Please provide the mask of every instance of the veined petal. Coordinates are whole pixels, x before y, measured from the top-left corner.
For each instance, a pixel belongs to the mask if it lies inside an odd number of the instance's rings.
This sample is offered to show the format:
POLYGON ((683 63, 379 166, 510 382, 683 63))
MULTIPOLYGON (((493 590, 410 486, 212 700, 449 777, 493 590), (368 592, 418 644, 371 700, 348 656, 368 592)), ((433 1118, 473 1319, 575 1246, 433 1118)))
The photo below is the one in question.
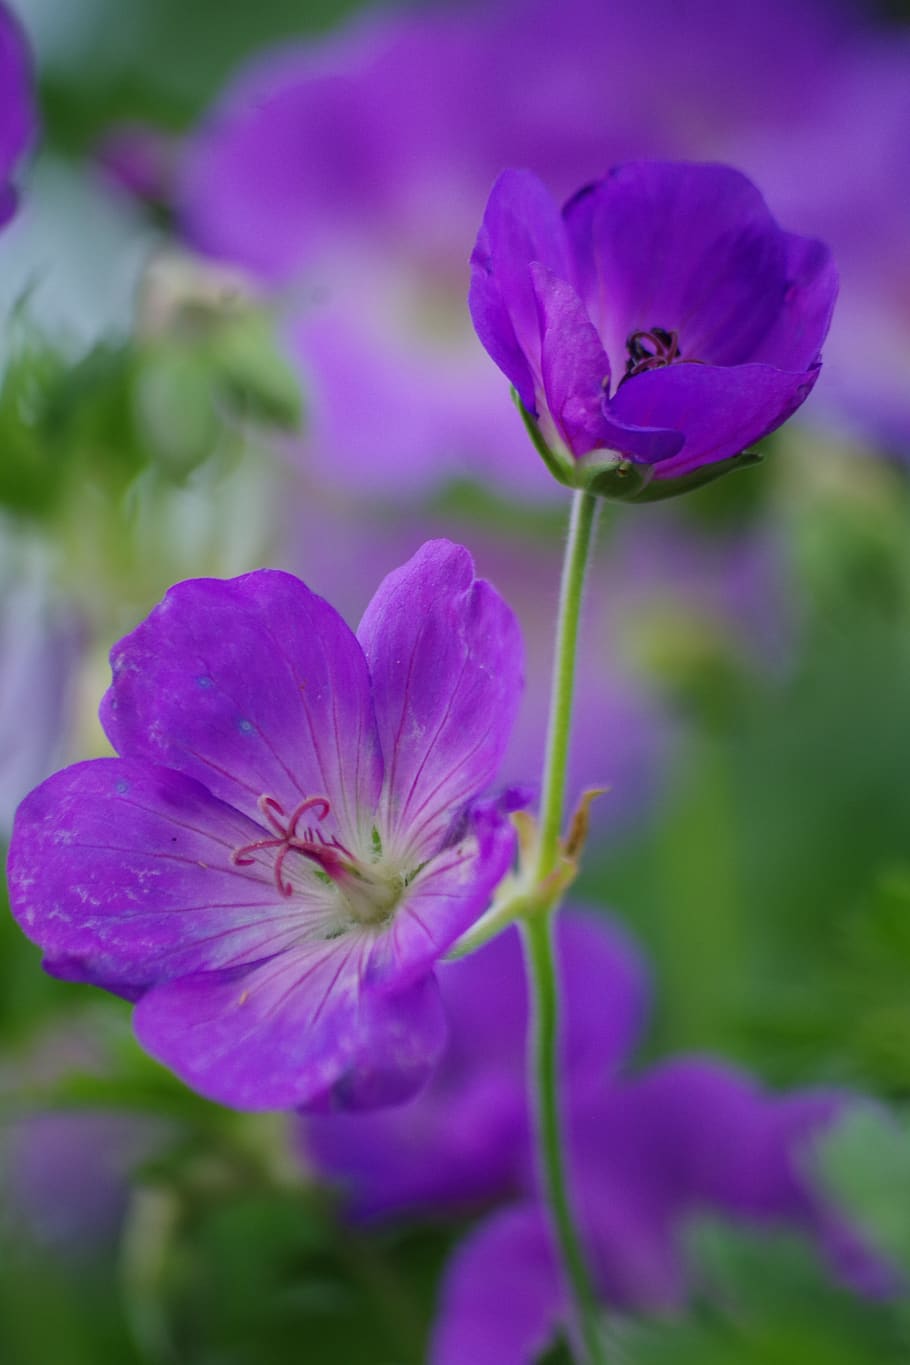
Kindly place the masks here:
POLYGON ((736 365, 748 362, 780 314, 788 284, 783 236, 759 192, 744 175, 726 166, 679 163, 638 162, 620 166, 570 200, 564 211, 578 288, 609 355, 615 376, 621 375, 626 356, 626 340, 633 332, 657 327, 678 333, 681 355, 714 365, 736 365))
POLYGON ((644 426, 674 428, 686 437, 677 455, 658 464, 654 481, 675 478, 704 466, 736 456, 782 424, 801 404, 816 382, 818 368, 795 374, 762 364, 726 366, 676 364, 635 376, 622 385, 610 402, 610 412, 621 422, 644 426))
POLYGON ((431 1365, 533 1365, 557 1335, 569 1314, 569 1303, 543 1212, 530 1206, 501 1211, 477 1227, 459 1246, 445 1274, 440 1304, 429 1351, 431 1365))
POLYGON ((182 774, 138 761, 101 758, 62 770, 33 791, 18 810, 8 861, 12 910, 24 932, 44 949, 49 970, 71 979, 88 981, 131 996, 165 978, 259 961, 325 929, 331 907, 317 882, 312 897, 283 898, 275 885, 274 860, 265 849, 252 865, 238 866, 231 859, 236 850, 268 836, 268 832, 182 774))
POLYGON ((363 967, 373 939, 368 931, 354 931, 334 941, 301 946, 247 970, 209 972, 164 983, 147 992, 136 1008, 135 1028, 142 1045, 204 1096, 232 1107, 251 1110, 342 1107, 359 1108, 402 1102, 421 1087, 445 1044, 445 1022, 435 979, 430 974, 397 995, 373 993, 363 981, 363 967))
POLYGON ((375 708, 385 766, 385 779, 381 805, 383 836, 393 846, 396 859, 409 858, 416 863, 436 852, 455 814, 492 780, 508 742, 522 691, 523 650, 517 621, 509 607, 487 581, 475 579, 472 556, 462 547, 441 540, 426 543, 409 562, 386 577, 365 612, 357 633, 370 667, 375 708))
POLYGON ((683 439, 678 431, 627 425, 615 420, 607 401, 610 384, 609 362, 597 333, 573 287, 542 266, 533 263, 531 272, 538 308, 541 337, 541 361, 542 381, 548 411, 561 438, 576 457, 597 449, 615 450, 640 462, 653 464, 678 454, 683 439))
POLYGON ((102 703, 101 716, 108 736, 122 755, 168 766, 202 781, 216 795, 259 820, 258 798, 269 795, 290 812, 305 796, 324 796, 332 808, 325 825, 346 844, 367 837, 381 785, 382 765, 365 660, 355 637, 336 611, 291 574, 263 569, 232 580, 193 579, 173 587, 150 616, 112 650, 113 683, 102 703))
POLYGON ((468 304, 477 334, 488 353, 516 388, 526 409, 537 416, 537 390, 540 380, 540 344, 536 305, 529 268, 535 260, 567 280, 569 267, 566 237, 558 208, 543 183, 529 171, 507 170, 500 175, 492 189, 471 259, 472 273, 468 304))

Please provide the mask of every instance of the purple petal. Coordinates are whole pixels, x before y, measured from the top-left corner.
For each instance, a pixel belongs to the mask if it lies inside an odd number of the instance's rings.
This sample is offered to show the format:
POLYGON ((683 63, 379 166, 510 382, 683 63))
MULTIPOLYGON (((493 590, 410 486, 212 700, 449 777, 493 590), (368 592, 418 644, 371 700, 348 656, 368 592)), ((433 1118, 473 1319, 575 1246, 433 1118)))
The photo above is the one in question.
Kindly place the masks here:
POLYGON ((680 1236, 687 1221, 710 1212, 767 1227, 788 1225, 818 1239, 845 1278, 880 1289, 889 1283, 887 1269, 815 1193, 810 1182, 808 1164, 812 1139, 834 1120, 841 1104, 831 1095, 806 1093, 780 1098, 765 1093, 749 1076, 709 1059, 683 1058, 664 1064, 604 1096, 599 1105, 577 1113, 572 1128, 574 1163, 589 1246, 601 1291, 611 1303, 634 1309, 668 1308, 682 1300, 686 1280, 680 1236))
POLYGON ((760 363, 728 367, 678 364, 637 375, 622 384, 610 403, 611 413, 622 422, 648 427, 667 427, 684 433, 685 440, 678 454, 656 466, 655 480, 671 479, 737 455, 780 426, 803 403, 818 377, 818 368, 793 374, 760 363))
POLYGON ((369 604, 357 633, 369 664, 378 726, 386 767, 382 804, 384 837, 388 835, 399 857, 431 857, 459 809, 491 783, 505 750, 521 697, 523 652, 518 624, 511 610, 487 582, 475 579, 472 558, 465 549, 442 540, 426 543, 408 563, 388 575, 369 604))
POLYGON ((774 323, 750 357, 750 361, 770 364, 782 370, 795 371, 807 370, 817 364, 829 329, 838 292, 838 273, 829 249, 823 242, 785 232, 787 286, 782 306, 774 323))
POLYGON ((350 211, 378 159, 370 128, 361 113, 362 101, 358 99, 356 63, 351 71, 323 69, 314 53, 290 49, 262 60, 243 73, 186 148, 178 192, 184 233, 193 245, 210 255, 239 263, 269 281, 281 282, 294 274, 312 257, 340 217, 350 211))
POLYGON ((509 170, 502 173, 491 191, 471 260, 472 271, 469 305, 475 329, 486 350, 517 390, 526 410, 537 415, 537 388, 540 378, 540 344, 536 302, 528 266, 537 261, 565 280, 570 276, 565 234, 555 202, 537 177, 526 171, 509 170))
POLYGON ((290 813, 305 796, 326 796, 332 809, 324 827, 347 845, 361 838, 378 800, 382 768, 365 661, 353 634, 334 609, 291 575, 264 569, 233 580, 192 580, 174 586, 148 618, 112 650, 113 683, 101 706, 102 721, 114 746, 123 754, 172 767, 200 780, 216 795, 259 820, 258 799, 265 794, 275 799, 290 813))
POLYGON ((37 115, 34 104, 31 61, 25 36, 16 17, 5 4, 0 3, 0 190, 33 140, 37 126, 37 115))
POLYGON ((552 1342, 568 1311, 568 1302, 543 1214, 534 1209, 520 1208, 499 1213, 476 1228, 459 1247, 447 1269, 429 1353, 429 1365, 532 1365, 552 1342))
POLYGON ((604 343, 615 375, 621 374, 626 358, 626 340, 634 331, 657 327, 678 333, 681 356, 716 365, 736 365, 748 362, 779 316, 787 287, 784 237, 755 187, 740 173, 724 166, 642 161, 621 166, 570 200, 564 212, 580 293, 604 343))
POLYGON ((26 934, 43 948, 53 973, 134 995, 164 978, 258 961, 293 944, 322 913, 317 902, 283 899, 276 889, 272 864, 264 853, 253 867, 233 864, 234 851, 262 838, 268 832, 207 792, 199 783, 178 773, 131 760, 99 759, 64 769, 32 792, 17 812, 8 860, 12 911, 26 934))
POLYGON ((682 444, 681 433, 670 430, 647 430, 623 425, 613 420, 604 400, 610 389, 610 365, 597 333, 573 287, 536 262, 530 267, 539 316, 542 384, 548 412, 562 440, 577 458, 596 448, 618 450, 649 465, 676 455, 682 444))
POLYGON ((370 931, 354 931, 333 942, 301 945, 251 969, 205 973, 159 984, 141 999, 134 1014, 137 1037, 147 1049, 206 1097, 238 1109, 362 1107, 402 1102, 425 1082, 445 1042, 445 1021, 435 980, 431 975, 397 995, 379 995, 363 986, 364 967, 374 941, 370 931))

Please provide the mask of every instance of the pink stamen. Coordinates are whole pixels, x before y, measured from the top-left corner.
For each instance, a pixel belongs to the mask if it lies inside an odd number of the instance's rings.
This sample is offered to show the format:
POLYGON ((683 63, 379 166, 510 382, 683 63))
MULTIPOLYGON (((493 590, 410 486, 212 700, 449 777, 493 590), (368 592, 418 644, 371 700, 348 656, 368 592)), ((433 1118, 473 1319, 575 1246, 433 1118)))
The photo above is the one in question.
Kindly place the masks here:
POLYGON ((302 835, 298 832, 299 819, 308 811, 312 811, 318 823, 327 817, 331 810, 330 801, 320 796, 304 798, 288 817, 282 804, 271 796, 261 795, 258 803, 260 811, 277 836, 254 841, 235 850, 231 858, 233 865, 248 866, 255 862, 255 852, 273 848, 278 850, 274 868, 275 881, 279 893, 287 899, 293 894, 293 884, 283 878, 284 861, 290 852, 295 851, 317 863, 328 876, 337 879, 343 867, 342 855, 352 861, 352 856, 333 834, 330 841, 316 826, 305 826, 302 835))

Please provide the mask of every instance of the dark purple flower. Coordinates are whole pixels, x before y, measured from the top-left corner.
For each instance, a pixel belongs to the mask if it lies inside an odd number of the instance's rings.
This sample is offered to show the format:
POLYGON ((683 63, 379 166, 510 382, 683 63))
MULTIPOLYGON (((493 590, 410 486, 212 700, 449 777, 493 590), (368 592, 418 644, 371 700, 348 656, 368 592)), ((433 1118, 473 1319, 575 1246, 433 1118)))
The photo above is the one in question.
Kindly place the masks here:
POLYGON ((0 226, 7 222, 16 209, 17 197, 11 180, 17 165, 33 141, 37 126, 37 114, 34 104, 31 61, 23 32, 14 14, 0 1, 0 226))
MULTIPOLYGON (((343 1187, 351 1217, 366 1219, 462 1209, 515 1192, 528 1181, 531 1151, 523 1060, 527 1027, 527 995, 518 932, 513 926, 469 957, 440 965, 437 974, 450 1029, 444 1056, 425 1089, 410 1104, 365 1115, 314 1116, 300 1122, 305 1156, 343 1187)), ((643 964, 625 937, 595 916, 566 911, 558 919, 558 954, 567 1010, 562 1043, 562 1073, 576 1097, 600 1088, 622 1063, 640 1031, 647 998, 643 964)))
MULTIPOLYGON (((826 1254, 837 1276, 856 1292, 879 1298, 899 1291, 898 1276, 818 1194, 811 1175, 813 1143, 836 1119, 844 1100, 811 1091, 774 1098, 733 1068, 705 1059, 690 1058, 669 1062, 604 1092, 600 1101, 575 1112, 571 1136, 574 1184, 581 1229, 598 1291, 609 1306, 630 1312, 669 1312, 682 1308, 689 1288, 683 1238, 687 1224, 702 1216, 722 1216, 768 1230, 790 1228, 811 1236, 826 1254)), ((474 1229, 456 1253, 445 1279, 430 1359, 434 1365, 531 1365, 570 1317, 570 1304, 544 1212, 535 1200, 501 1210, 474 1229)))
POLYGON ((512 383, 550 467, 563 482, 618 496, 663 496, 715 474, 794 413, 815 383, 836 293, 836 275, 827 247, 779 229, 755 187, 740 173, 722 166, 642 162, 621 166, 569 199, 561 215, 545 187, 531 172, 505 171, 492 190, 472 258, 471 315, 483 345, 512 383))
POLYGON ((140 1042, 204 1095, 241 1108, 381 1104, 402 1099, 421 1085, 444 1043, 444 1020, 433 970, 436 960, 484 909, 513 856, 513 831, 493 807, 474 802, 493 777, 507 742, 521 689, 521 643, 514 616, 460 547, 436 540, 386 578, 365 613, 356 637, 332 608, 289 574, 262 570, 231 581, 197 580, 180 584, 112 654, 114 681, 102 705, 102 722, 120 757, 75 765, 51 778, 28 797, 16 817, 9 867, 13 910, 26 933, 43 947, 52 974, 100 985, 138 1001, 135 1023, 140 1042))
MULTIPOLYGON (((647 982, 641 961, 627 942, 601 917, 568 911, 558 921, 558 957, 566 1015, 562 1049, 575 1200, 599 1291, 609 1303, 630 1311, 679 1308, 689 1288, 682 1236, 689 1221, 707 1213, 745 1221, 759 1228, 788 1227, 815 1238, 844 1282, 864 1293, 880 1293, 894 1287, 892 1275, 814 1188, 811 1171, 812 1142, 836 1120, 845 1098, 810 1090, 774 1097, 729 1065, 703 1058, 677 1058, 634 1077, 624 1068, 647 1014, 647 982)), ((434 1360, 441 1365, 518 1365, 535 1359, 569 1309, 537 1191, 525 1100, 526 997, 517 932, 513 928, 469 958, 441 965, 438 975, 452 1029, 440 1065, 424 1091, 404 1107, 366 1116, 310 1116, 300 1124, 305 1156, 346 1190, 350 1216, 367 1220, 463 1210, 484 1200, 511 1198, 516 1201, 478 1226, 458 1252, 445 1282, 434 1360)))

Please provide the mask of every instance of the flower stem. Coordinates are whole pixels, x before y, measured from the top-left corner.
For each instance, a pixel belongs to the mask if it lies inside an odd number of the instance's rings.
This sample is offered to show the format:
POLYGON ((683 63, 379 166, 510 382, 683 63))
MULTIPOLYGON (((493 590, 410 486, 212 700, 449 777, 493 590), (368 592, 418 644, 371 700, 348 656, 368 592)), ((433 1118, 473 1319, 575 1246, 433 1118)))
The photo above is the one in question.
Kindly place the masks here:
MULTIPOLYGON (((598 1307, 572 1210, 565 1163, 559 1088, 559 988, 554 955, 553 914, 558 903, 545 901, 536 912, 523 919, 524 936, 530 991, 532 1028, 529 1043, 529 1080, 534 1100, 538 1153, 553 1227, 567 1275, 587 1365, 605 1365, 598 1325, 598 1307)), ((564 809, 567 765, 579 621, 584 583, 596 519, 597 498, 581 490, 575 493, 562 577, 547 745, 543 779, 535 883, 543 886, 558 864, 564 809)))
POLYGON ((598 498, 581 489, 575 492, 562 574, 546 753, 543 773, 536 878, 538 884, 546 880, 556 867, 564 813, 567 762, 576 666, 576 652, 579 622, 585 577, 598 509, 598 498))

